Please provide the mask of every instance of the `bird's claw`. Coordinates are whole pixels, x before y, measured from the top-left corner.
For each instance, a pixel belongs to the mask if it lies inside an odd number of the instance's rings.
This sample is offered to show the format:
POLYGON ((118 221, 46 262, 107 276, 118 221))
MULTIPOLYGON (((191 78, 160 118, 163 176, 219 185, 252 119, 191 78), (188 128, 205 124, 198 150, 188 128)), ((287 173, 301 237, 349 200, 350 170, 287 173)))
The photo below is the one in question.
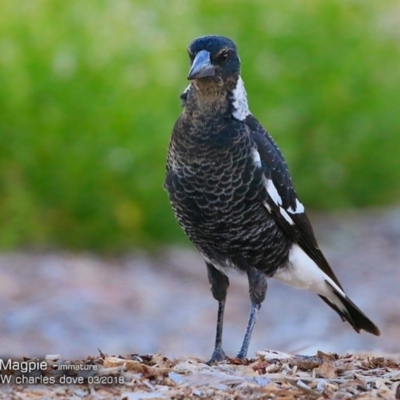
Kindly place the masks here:
POLYGON ((228 358, 223 350, 224 349, 219 348, 217 349, 215 349, 212 355, 210 360, 205 364, 210 365, 212 365, 221 362, 226 361, 228 358))

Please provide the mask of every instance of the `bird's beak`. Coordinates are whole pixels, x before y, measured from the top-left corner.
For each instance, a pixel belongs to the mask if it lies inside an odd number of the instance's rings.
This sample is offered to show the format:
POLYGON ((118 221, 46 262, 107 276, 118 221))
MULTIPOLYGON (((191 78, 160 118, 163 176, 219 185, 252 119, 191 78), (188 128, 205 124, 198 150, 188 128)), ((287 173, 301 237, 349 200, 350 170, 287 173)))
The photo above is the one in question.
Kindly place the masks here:
POLYGON ((211 76, 215 76, 215 67, 211 64, 210 57, 210 53, 205 50, 201 50, 196 56, 193 62, 187 78, 190 80, 200 78, 211 76))

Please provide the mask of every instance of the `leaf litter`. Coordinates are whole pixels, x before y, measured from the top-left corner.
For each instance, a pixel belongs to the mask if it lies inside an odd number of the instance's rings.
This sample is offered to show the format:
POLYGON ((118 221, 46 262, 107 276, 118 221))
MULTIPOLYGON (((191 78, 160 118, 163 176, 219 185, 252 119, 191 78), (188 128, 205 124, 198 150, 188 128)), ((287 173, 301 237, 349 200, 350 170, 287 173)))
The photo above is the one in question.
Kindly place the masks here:
MULTIPOLYGON (((48 364, 47 370, 39 372, 46 376, 61 377, 57 366, 69 364, 82 367, 68 370, 68 377, 82 377, 84 384, 24 385, 9 384, 0 386, 0 399, 88 399, 92 400, 109 399, 129 400, 162 399, 215 399, 219 400, 264 399, 284 400, 295 399, 400 399, 400 370, 399 357, 352 354, 341 355, 319 352, 314 356, 304 356, 266 350, 257 352, 256 358, 242 361, 234 358, 216 365, 207 365, 203 360, 192 358, 170 360, 161 354, 149 355, 132 354, 123 356, 110 356, 100 351, 99 355, 81 360, 64 360, 58 355, 48 355, 44 359, 48 364), (112 377, 112 384, 94 384, 89 382, 94 377, 112 377), (88 372, 87 365, 97 366, 88 372)), ((0 371, 11 375, 16 371, 0 371)))

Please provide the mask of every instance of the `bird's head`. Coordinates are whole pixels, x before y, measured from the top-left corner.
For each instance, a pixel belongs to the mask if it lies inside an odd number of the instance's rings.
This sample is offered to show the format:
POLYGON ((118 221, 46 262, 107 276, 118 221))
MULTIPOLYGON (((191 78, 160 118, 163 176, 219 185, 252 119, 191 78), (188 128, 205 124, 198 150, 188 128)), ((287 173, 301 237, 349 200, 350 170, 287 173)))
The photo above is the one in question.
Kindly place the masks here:
POLYGON ((201 81, 218 82, 220 85, 231 81, 236 82, 240 73, 240 60, 237 53, 237 48, 234 42, 228 38, 220 36, 204 36, 194 40, 189 44, 188 49, 191 65, 188 76, 188 80, 201 81))

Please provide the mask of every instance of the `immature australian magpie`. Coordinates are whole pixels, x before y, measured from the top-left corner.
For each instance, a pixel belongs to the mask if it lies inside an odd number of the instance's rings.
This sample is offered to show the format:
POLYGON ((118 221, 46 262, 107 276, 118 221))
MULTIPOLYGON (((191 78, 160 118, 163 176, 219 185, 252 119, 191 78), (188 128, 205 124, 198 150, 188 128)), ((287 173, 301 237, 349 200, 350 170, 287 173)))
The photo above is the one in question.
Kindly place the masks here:
POLYGON ((165 185, 175 215, 186 234, 200 252, 206 263, 212 294, 218 302, 218 311, 215 346, 210 362, 220 361, 226 357, 222 347, 222 334, 224 309, 229 281, 227 274, 234 268, 248 275, 251 310, 242 346, 237 358, 245 358, 259 310, 266 294, 267 278, 273 277, 297 288, 310 290, 318 295, 358 332, 362 329, 374 335, 380 335, 379 329, 347 296, 317 244, 312 227, 293 186, 286 162, 275 142, 249 110, 244 85, 240 75, 240 61, 235 44, 229 38, 218 36, 203 36, 192 41, 188 47, 190 66, 188 78, 191 82, 182 95, 183 111, 174 126, 168 150, 165 185))

